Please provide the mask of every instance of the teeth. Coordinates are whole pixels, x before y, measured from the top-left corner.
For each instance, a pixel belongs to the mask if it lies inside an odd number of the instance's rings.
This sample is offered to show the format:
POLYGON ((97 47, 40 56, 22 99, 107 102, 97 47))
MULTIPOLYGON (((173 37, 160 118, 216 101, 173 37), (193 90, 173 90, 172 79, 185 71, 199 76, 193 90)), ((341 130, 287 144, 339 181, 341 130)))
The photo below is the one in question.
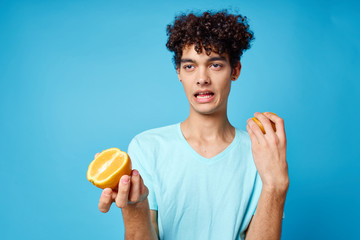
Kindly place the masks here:
POLYGON ((197 98, 202 98, 200 99, 208 98, 212 97, 212 95, 208 95, 200 96, 198 94, 197 98))
POLYGON ((196 99, 197 98, 199 98, 203 99, 212 97, 212 96, 215 94, 209 91, 205 91, 207 92, 199 92, 195 94, 196 99))

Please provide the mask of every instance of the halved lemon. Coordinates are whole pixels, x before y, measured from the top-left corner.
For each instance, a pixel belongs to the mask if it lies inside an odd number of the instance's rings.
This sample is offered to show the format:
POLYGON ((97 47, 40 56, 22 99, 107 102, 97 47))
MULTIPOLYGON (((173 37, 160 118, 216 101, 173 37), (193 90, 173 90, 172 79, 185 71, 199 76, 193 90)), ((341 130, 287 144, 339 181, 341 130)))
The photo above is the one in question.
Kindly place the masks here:
POLYGON ((87 175, 87 179, 96 186, 103 189, 106 188, 111 188, 113 189, 117 187, 120 179, 123 175, 131 175, 132 167, 130 158, 126 152, 124 152, 117 148, 111 148, 106 150, 105 150, 98 154, 94 160, 90 164, 88 168, 87 175))
MULTIPOLYGON (((252 118, 255 122, 260 128, 263 134, 266 134, 265 130, 263 126, 259 120, 255 117, 252 118)), ((274 123, 270 120, 271 123, 274 130, 275 132, 276 130, 276 128, 275 123, 274 123)), ((277 117, 277 114, 271 112, 269 113, 276 115, 277 117)))

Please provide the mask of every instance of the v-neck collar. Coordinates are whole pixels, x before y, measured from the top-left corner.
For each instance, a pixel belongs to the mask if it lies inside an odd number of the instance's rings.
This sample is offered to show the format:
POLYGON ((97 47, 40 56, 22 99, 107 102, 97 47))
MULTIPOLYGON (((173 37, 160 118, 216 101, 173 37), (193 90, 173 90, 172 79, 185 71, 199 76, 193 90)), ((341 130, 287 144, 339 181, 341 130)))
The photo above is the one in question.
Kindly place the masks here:
POLYGON ((193 148, 187 141, 184 136, 181 129, 181 123, 178 123, 177 125, 177 129, 179 137, 180 137, 181 141, 190 152, 198 159, 202 161, 210 163, 221 159, 239 142, 239 134, 237 129, 235 127, 235 136, 233 140, 223 151, 211 158, 207 158, 201 155, 196 151, 193 148))

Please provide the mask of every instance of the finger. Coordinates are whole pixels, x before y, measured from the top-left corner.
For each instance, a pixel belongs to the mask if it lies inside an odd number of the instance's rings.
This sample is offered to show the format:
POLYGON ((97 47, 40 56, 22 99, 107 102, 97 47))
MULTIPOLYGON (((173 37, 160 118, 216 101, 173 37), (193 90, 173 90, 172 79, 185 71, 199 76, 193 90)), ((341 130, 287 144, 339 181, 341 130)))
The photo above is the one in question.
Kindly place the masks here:
POLYGON ((257 140, 257 143, 261 144, 265 142, 264 136, 260 128, 251 117, 247 122, 251 130, 255 136, 257 140))
POLYGON ((140 201, 142 201, 147 198, 148 194, 149 196, 149 191, 148 189, 144 183, 143 178, 142 179, 141 175, 139 175, 140 177, 140 182, 141 180, 140 187, 141 187, 140 194, 141 194, 140 197, 140 201))
POLYGON ((140 183, 141 185, 141 181, 139 173, 136 169, 134 169, 131 174, 131 184, 129 196, 129 201, 134 203, 139 201, 140 194, 141 188, 140 183))
POLYGON ((281 140, 286 140, 286 136, 284 124, 284 120, 280 117, 276 115, 269 112, 265 112, 264 115, 266 115, 271 121, 275 123, 276 128, 276 132, 278 136, 281 140))
POLYGON ((126 175, 123 175, 120 180, 118 186, 118 193, 115 200, 117 207, 122 208, 127 206, 129 193, 130 187, 130 176, 126 175))
POLYGON ((94 157, 95 158, 101 153, 96 153, 94 157))
POLYGON ((100 197, 99 204, 98 206, 100 211, 104 213, 108 212, 110 208, 113 201, 112 194, 112 190, 109 188, 105 188, 107 189, 104 189, 100 197))
POLYGON ((255 135, 251 129, 248 123, 246 127, 250 138, 250 139, 252 143, 257 143, 258 145, 258 141, 255 135))
POLYGON ((268 117, 261 113, 257 112, 254 115, 260 122, 263 126, 265 131, 265 134, 270 135, 274 135, 275 133, 274 134, 274 129, 272 127, 271 122, 268 117))

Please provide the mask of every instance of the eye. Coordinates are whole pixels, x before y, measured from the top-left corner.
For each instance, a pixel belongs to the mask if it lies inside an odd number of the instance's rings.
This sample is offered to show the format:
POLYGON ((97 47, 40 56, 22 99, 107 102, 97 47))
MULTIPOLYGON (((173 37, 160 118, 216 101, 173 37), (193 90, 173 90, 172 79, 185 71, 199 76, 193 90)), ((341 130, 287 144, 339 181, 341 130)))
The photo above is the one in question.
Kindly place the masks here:
POLYGON ((194 66, 192 65, 184 65, 183 67, 185 70, 190 71, 194 69, 194 66))
POLYGON ((211 68, 215 70, 220 70, 223 66, 223 65, 215 63, 211 65, 211 68))

